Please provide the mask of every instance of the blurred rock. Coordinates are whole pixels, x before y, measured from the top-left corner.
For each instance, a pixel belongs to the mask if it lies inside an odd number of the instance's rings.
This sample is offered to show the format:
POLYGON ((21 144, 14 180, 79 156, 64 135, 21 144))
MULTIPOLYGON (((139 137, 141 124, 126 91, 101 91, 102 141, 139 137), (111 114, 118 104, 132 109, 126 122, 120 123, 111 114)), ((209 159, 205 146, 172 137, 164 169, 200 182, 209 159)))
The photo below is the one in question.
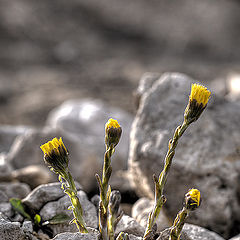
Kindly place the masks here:
MULTIPOLYGON (((69 211, 68 208, 71 204, 68 196, 65 196, 56 201, 52 201, 45 204, 42 208, 40 212, 40 215, 42 219, 42 221, 46 221, 50 220, 55 216, 58 214, 64 214, 68 216, 73 220, 73 216, 72 211, 69 211)), ((87 227, 97 228, 98 224, 98 222, 96 210, 95 206, 89 201, 86 195, 83 191, 78 191, 78 197, 83 209, 83 217, 86 223, 87 227)), ((77 232, 78 230, 75 224, 69 224, 69 220, 65 223, 57 224, 49 224, 48 227, 52 229, 53 233, 53 237, 54 236, 60 233, 67 232, 77 232)))
MULTIPOLYGON (((154 205, 154 201, 147 198, 141 198, 136 202, 135 202, 132 208, 132 216, 142 227, 146 228, 149 214, 152 210, 154 205)), ((164 209, 162 209, 158 218, 156 222, 157 226, 157 231, 161 231, 165 229, 166 228, 171 226, 171 222, 170 221, 165 214, 164 209)))
MULTIPOLYGON (((22 200, 23 203, 31 209, 38 211, 43 207, 43 205, 49 202, 55 201, 63 197, 65 194, 63 190, 62 188, 61 190, 61 183, 55 182, 57 183, 51 183, 43 185, 41 185, 36 188, 23 199, 22 200)), ((76 181, 76 187, 78 191, 79 189, 80 191, 81 187, 76 181)))
POLYGON ((10 183, 0 183, 0 191, 4 192, 10 200, 10 198, 19 198, 21 199, 28 195, 30 192, 30 188, 27 184, 23 183, 13 182, 14 183, 8 182, 10 183))
POLYGON ((17 126, 1 125, 0 128, 0 153, 3 152, 7 152, 11 149, 10 148, 16 137, 25 133, 29 130, 30 130, 30 128, 26 126, 17 126))
POLYGON ((238 73, 234 72, 236 73, 229 73, 227 77, 227 81, 228 93, 227 98, 232 101, 240 101, 240 75, 239 71, 238 73))
POLYGON ((12 171, 11 175, 13 180, 17 180, 24 183, 27 183, 31 188, 32 189, 42 184, 45 184, 51 181, 52 180, 52 176, 50 171, 45 166, 37 165, 31 165, 12 171))
POLYGON ((231 240, 240 240, 240 234, 236 236, 233 236, 235 237, 228 239, 231 240))
POLYGON ((33 223, 31 221, 27 220, 25 220, 22 225, 22 229, 24 232, 28 232, 33 233, 33 223))
POLYGON ((81 164, 76 165, 72 168, 74 177, 77 173, 80 177, 79 181, 83 186, 84 188, 89 189, 89 185, 92 184, 96 185, 96 181, 93 177, 96 172, 100 173, 102 166, 105 148, 104 143, 104 136, 105 134, 104 127, 109 118, 117 119, 123 130, 123 132, 112 161, 113 173, 113 178, 117 170, 122 170, 127 168, 127 163, 129 143, 129 136, 131 125, 133 120, 133 116, 126 112, 118 108, 114 108, 99 100, 83 99, 85 100, 70 100, 65 102, 60 106, 52 111, 49 115, 46 125, 61 133, 62 136, 66 136, 74 141, 74 150, 70 151, 71 159, 76 157, 81 164), (90 179, 93 179, 93 183, 90 179))
POLYGON ((99 234, 95 233, 91 233, 85 234, 81 233, 77 232, 79 233, 63 233, 59 234, 52 239, 55 240, 98 240, 99 238, 99 234))
POLYGON ((123 215, 123 216, 117 225, 115 232, 116 237, 120 232, 124 232, 130 234, 132 234, 136 236, 143 236, 144 232, 145 229, 134 219, 129 216, 125 215, 123 215))
MULTIPOLYGON (((224 240, 224 238, 213 232, 201 227, 194 225, 185 223, 183 228, 180 239, 183 240, 192 240, 190 239, 199 240, 224 240)), ((163 231, 157 239, 158 240, 169 240, 170 229, 167 229, 163 231)))
POLYGON ((7 202, 3 203, 1 201, 0 206, 0 212, 9 218, 11 218, 14 214, 13 208, 12 208, 11 204, 7 202))
POLYGON ((8 202, 8 197, 5 192, 4 192, 0 190, 0 201, 1 203, 8 202))
MULTIPOLYGON (((201 207, 190 215, 189 220, 192 223, 207 227, 227 237, 234 223, 234 219, 239 219, 239 202, 236 196, 239 192, 239 188, 237 183, 239 178, 240 160, 239 148, 240 144, 240 132, 236 130, 239 129, 240 109, 238 105, 218 98, 217 96, 213 95, 207 108, 198 121, 192 124, 180 140, 168 179, 165 192, 167 198, 166 207, 168 215, 174 217, 181 207, 183 198, 188 189, 194 187, 199 189, 203 198, 201 207)), ((193 80, 182 74, 176 73, 165 73, 142 96, 137 114, 133 124, 131 135, 131 140, 129 162, 129 167, 133 184, 135 184, 136 191, 142 196, 153 197, 153 185, 152 174, 159 175, 163 167, 163 162, 167 149, 167 145, 176 127, 182 123, 183 117, 183 113, 188 101, 188 97, 193 80)))
POLYGON ((23 231, 19 226, 4 219, 2 215, 0 215, 0 239, 3 240, 26 240, 25 235, 23 231))

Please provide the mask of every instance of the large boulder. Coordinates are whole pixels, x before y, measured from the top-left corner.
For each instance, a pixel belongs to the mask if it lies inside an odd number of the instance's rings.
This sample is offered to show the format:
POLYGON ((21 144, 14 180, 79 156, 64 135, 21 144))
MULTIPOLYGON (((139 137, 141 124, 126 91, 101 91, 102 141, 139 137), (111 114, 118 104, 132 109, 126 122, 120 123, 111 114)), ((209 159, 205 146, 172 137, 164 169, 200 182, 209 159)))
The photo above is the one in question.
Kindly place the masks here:
MULTIPOLYGON (((239 105, 227 101, 217 96, 213 95, 209 103, 207 108, 198 121, 192 124, 182 137, 179 142, 164 192, 167 198, 166 209, 169 215, 174 217, 181 208, 183 198, 188 189, 193 187, 198 188, 201 192, 203 201, 201 207, 190 215, 189 222, 210 228, 227 237, 234 226, 234 221, 240 219, 239 209, 239 199, 238 199, 240 187, 238 183, 239 176, 240 156, 239 152, 240 140, 239 124, 240 114, 240 109, 239 105)), ((193 80, 185 75, 177 73, 166 73, 149 85, 145 84, 143 78, 140 85, 145 86, 145 91, 142 91, 138 110, 132 128, 130 140, 130 145, 129 166, 132 182, 140 196, 144 196, 153 197, 153 185, 152 174, 159 175, 162 169, 169 139, 171 138, 176 127, 182 123, 184 111, 188 101, 188 97, 193 80)), ((157 77, 154 73, 153 78, 157 77)))

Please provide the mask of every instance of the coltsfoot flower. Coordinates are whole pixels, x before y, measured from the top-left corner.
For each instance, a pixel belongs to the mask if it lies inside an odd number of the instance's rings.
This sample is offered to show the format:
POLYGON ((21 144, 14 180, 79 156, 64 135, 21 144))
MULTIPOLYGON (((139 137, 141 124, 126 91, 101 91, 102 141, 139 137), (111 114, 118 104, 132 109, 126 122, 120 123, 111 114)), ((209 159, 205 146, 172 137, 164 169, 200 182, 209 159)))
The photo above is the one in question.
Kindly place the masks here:
POLYGON ((201 85, 194 83, 196 84, 192 84, 191 92, 189 98, 189 102, 187 106, 184 114, 184 118, 186 122, 190 124, 198 119, 203 111, 205 109, 210 98, 211 92, 205 87, 201 85))
POLYGON ((56 173, 60 174, 61 175, 66 172, 66 170, 68 167, 68 163, 69 161, 68 156, 68 152, 62 140, 62 138, 56 139, 58 138, 53 138, 52 140, 40 146, 40 147, 44 154, 44 160, 47 165, 56 173))
POLYGON ((106 124, 105 125, 105 142, 107 147, 110 147, 112 144, 114 148, 118 143, 120 139, 122 131, 122 129, 117 120, 110 118, 106 124))
POLYGON ((185 198, 185 207, 190 210, 194 210, 199 207, 201 202, 201 198, 200 191, 197 189, 191 189, 187 192, 189 193, 186 193, 185 198))

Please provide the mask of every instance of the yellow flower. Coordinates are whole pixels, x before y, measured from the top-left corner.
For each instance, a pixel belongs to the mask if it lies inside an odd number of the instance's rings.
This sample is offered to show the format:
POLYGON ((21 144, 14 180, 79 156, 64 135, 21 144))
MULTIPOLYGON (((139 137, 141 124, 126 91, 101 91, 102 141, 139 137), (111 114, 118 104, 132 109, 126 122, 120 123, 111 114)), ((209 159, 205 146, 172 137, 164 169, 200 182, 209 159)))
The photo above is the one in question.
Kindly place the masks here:
POLYGON ((189 124, 197 120, 206 107, 208 102, 210 98, 211 92, 205 87, 201 85, 197 84, 192 84, 191 92, 189 97, 189 101, 184 114, 184 119, 187 124, 189 124))
POLYGON ((194 210, 200 206, 201 198, 200 191, 197 189, 190 189, 186 195, 185 194, 185 199, 186 207, 187 209, 194 210))
POLYGON ((118 122, 118 121, 111 118, 110 118, 106 124, 105 125, 105 142, 108 149, 112 144, 112 147, 115 147, 118 143, 120 139, 122 131, 121 127, 118 122))
POLYGON ((204 105, 205 107, 208 102, 211 94, 211 93, 207 88, 201 85, 194 83, 196 84, 192 84, 191 93, 189 97, 189 100, 192 101, 195 99, 196 100, 198 104, 202 104, 204 108, 204 105))
POLYGON ((59 173, 59 174, 64 173, 68 166, 68 152, 62 140, 62 138, 56 139, 58 138, 53 138, 52 140, 40 146, 40 147, 44 154, 44 159, 45 163, 49 165, 52 169, 54 172, 59 173))

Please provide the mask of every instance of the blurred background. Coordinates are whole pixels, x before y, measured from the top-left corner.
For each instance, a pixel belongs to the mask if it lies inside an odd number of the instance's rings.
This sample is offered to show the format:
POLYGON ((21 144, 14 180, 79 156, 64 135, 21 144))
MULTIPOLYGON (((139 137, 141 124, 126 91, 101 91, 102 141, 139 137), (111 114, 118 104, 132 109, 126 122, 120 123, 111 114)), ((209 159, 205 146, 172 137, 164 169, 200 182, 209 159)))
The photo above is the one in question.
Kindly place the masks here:
POLYGON ((60 104, 66 99, 91 97, 101 99, 108 102, 112 106, 120 107, 129 112, 134 114, 133 92, 136 88, 142 74, 149 71, 154 72, 179 71, 188 74, 192 77, 215 88, 215 90, 227 95, 226 80, 233 77, 238 79, 240 52, 239 44, 240 40, 240 2, 232 0, 193 1, 189 0, 161 1, 151 0, 112 1, 108 0, 73 0, 69 1, 61 0, 43 0, 39 1, 23 0, 0 0, 0 124, 22 124, 38 126, 43 125, 49 111, 60 104))

